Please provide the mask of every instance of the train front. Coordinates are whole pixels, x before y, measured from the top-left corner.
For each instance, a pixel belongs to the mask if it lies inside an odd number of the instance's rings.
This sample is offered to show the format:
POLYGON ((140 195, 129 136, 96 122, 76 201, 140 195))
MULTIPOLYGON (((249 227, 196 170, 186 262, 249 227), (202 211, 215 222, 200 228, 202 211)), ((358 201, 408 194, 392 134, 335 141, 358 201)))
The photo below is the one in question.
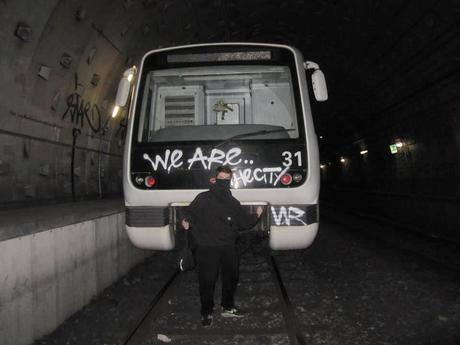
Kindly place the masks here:
POLYGON ((130 240, 138 247, 146 249, 167 250, 174 248, 174 235, 176 228, 178 210, 192 201, 196 195, 210 187, 217 167, 226 164, 233 169, 232 193, 246 207, 253 210, 258 204, 266 207, 266 216, 260 226, 260 230, 269 232, 271 249, 296 249, 308 247, 316 236, 318 224, 319 165, 317 143, 312 121, 302 57, 298 51, 288 46, 257 44, 232 44, 196 45, 158 50, 146 53, 140 68, 130 116, 124 163, 124 191, 126 207, 126 226, 130 240))

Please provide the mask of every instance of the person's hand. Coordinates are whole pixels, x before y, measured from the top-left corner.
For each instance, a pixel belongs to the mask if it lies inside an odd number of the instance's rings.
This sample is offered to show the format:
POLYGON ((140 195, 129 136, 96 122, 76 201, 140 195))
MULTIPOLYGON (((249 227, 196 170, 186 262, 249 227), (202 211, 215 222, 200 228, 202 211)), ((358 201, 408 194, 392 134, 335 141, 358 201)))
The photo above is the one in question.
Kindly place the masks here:
POLYGON ((188 230, 190 228, 190 224, 188 220, 184 219, 183 219, 181 223, 182 227, 186 230, 188 230))
POLYGON ((260 218, 264 210, 264 208, 260 206, 258 206, 256 210, 256 214, 258 218, 260 218))

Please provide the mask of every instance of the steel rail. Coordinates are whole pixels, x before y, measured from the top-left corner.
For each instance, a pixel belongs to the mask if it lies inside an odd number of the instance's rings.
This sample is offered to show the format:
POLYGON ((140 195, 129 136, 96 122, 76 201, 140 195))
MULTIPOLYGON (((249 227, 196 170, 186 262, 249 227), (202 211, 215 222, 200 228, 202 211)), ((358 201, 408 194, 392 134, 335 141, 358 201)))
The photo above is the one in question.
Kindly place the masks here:
POLYGON ((298 325, 298 321, 295 315, 294 309, 290 300, 275 259, 271 254, 268 259, 269 266, 270 266, 274 274, 275 282, 278 287, 284 303, 284 308, 283 312, 290 342, 293 345, 306 345, 306 342, 298 325))
POLYGON ((129 345, 135 336, 139 331, 142 327, 146 320, 151 314, 160 301, 163 296, 179 275, 181 271, 178 267, 164 285, 153 298, 149 306, 149 307, 137 323, 136 326, 123 343, 123 345, 129 345))

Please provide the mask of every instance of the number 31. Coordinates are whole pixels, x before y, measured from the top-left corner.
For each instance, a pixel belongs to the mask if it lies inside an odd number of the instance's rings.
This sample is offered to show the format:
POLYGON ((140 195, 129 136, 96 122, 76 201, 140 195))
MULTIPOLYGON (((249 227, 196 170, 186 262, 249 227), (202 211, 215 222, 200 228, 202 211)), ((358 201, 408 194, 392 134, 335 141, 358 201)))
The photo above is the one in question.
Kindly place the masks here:
MULTIPOLYGON (((292 153, 289 151, 285 151, 281 154, 284 158, 284 160, 283 165, 287 167, 292 165, 293 161, 292 160, 292 153)), ((297 164, 300 168, 302 166, 301 151, 298 151, 294 153, 294 157, 298 158, 297 159, 297 164)))

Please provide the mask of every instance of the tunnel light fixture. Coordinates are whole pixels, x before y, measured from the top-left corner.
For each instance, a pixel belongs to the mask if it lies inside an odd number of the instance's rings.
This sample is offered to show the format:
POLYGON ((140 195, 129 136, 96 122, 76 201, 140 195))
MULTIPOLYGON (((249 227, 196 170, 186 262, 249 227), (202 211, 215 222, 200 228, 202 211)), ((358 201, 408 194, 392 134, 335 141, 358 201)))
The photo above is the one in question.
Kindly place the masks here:
POLYGON ((120 107, 117 105, 115 105, 112 112, 112 118, 115 118, 118 114, 120 110, 120 107))
POLYGON ((325 164, 321 164, 320 167, 321 169, 325 169, 326 167, 326 165, 325 164))
POLYGON ((397 149, 401 149, 405 144, 400 140, 396 140, 395 143, 394 143, 390 145, 389 146, 391 154, 395 154, 398 153, 399 150, 397 149))
POLYGON ((340 160, 341 163, 345 163, 346 161, 347 160, 343 157, 341 157, 340 160))
POLYGON ((364 155, 368 153, 368 150, 362 150, 361 152, 360 150, 360 155, 364 155))

